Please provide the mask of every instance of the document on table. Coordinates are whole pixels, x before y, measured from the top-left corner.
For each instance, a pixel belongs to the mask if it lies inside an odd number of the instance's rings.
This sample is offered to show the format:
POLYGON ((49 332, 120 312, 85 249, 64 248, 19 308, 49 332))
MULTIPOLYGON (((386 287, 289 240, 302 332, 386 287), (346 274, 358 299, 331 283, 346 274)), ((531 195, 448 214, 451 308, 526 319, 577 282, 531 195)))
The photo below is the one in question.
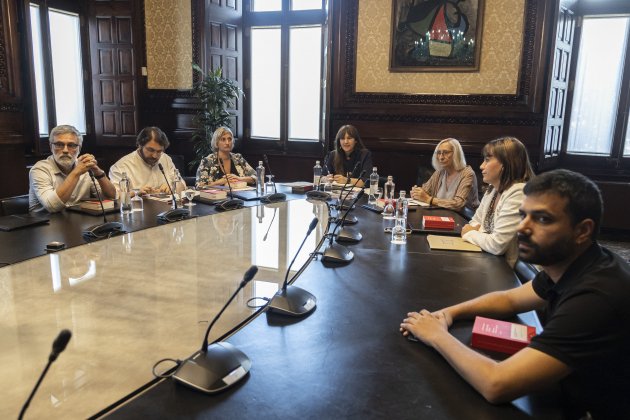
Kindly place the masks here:
POLYGON ((475 252, 481 252, 481 248, 476 245, 470 243, 465 241, 459 237, 448 236, 434 235, 427 235, 427 240, 431 249, 442 250, 470 251, 475 252))

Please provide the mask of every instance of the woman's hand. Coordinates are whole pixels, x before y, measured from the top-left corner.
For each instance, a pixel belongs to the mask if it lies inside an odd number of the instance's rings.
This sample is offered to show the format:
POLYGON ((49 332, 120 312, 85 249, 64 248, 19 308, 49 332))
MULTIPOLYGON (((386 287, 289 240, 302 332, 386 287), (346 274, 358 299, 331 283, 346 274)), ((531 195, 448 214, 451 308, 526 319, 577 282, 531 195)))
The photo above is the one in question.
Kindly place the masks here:
POLYGON ((333 178, 334 182, 335 182, 339 184, 346 184, 349 180, 350 179, 342 175, 334 175, 333 178))
POLYGON ((411 192, 411 198, 417 200, 427 203, 429 203, 431 199, 431 196, 424 190, 420 187, 417 187, 413 186, 411 192))

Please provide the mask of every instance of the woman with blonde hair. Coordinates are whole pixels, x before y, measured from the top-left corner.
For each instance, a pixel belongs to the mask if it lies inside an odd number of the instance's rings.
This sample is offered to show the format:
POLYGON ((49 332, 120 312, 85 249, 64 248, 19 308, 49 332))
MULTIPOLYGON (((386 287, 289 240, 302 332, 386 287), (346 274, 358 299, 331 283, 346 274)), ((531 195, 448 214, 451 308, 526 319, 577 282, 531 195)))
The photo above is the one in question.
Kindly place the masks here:
POLYGON ((482 152, 484 160, 481 166, 483 181, 489 185, 478 209, 470 222, 462 228, 462 239, 477 245, 485 251, 497 255, 506 255, 506 260, 510 266, 514 266, 518 255, 516 232, 520 220, 519 209, 524 197, 523 188, 526 182, 534 176, 526 148, 519 140, 513 137, 503 137, 491 141, 485 145, 482 152))
POLYGON ((232 131, 226 127, 219 127, 213 134, 211 141, 211 147, 214 152, 202 159, 196 173, 196 188, 198 189, 227 184, 227 179, 231 182, 240 181, 245 181, 249 184, 256 184, 256 172, 239 153, 232 153, 234 142, 232 131))
POLYGON ((414 186, 411 191, 411 197, 431 205, 459 211, 465 207, 475 210, 479 204, 476 174, 473 169, 467 165, 463 151, 459 141, 453 138, 446 138, 438 143, 433 154, 432 163, 435 171, 427 182, 420 187, 414 186))

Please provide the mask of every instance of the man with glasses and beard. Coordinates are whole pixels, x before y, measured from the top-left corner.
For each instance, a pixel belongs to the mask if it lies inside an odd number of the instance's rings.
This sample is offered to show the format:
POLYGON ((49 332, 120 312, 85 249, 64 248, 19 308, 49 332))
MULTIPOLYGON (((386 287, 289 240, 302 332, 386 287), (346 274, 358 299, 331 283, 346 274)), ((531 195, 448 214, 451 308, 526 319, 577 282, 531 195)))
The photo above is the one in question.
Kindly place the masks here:
POLYGON ((133 188, 139 189, 141 194, 167 193, 170 191, 162 173, 159 169, 158 162, 162 165, 166 175, 171 180, 175 169, 172 159, 164 152, 168 147, 170 143, 167 137, 163 131, 157 127, 145 127, 138 135, 136 141, 137 149, 118 160, 110 169, 110 178, 118 189, 123 172, 127 174, 133 188))
POLYGON ((46 159, 37 162, 29 172, 29 211, 37 211, 59 212, 67 206, 73 205, 83 200, 96 197, 96 189, 87 171, 91 171, 97 181, 97 185, 103 193, 103 198, 112 199, 116 197, 116 190, 104 171, 100 169, 94 156, 90 154, 79 155, 83 139, 82 135, 75 127, 68 125, 59 125, 50 132, 49 139, 52 155, 46 159))
POLYGON ((630 267, 622 258, 598 245, 596 241, 602 214, 602 202, 599 189, 590 179, 568 170, 555 170, 540 175, 529 181, 524 188, 525 197, 520 207, 521 221, 518 227, 518 247, 520 260, 540 265, 542 269, 533 280, 515 289, 490 293, 477 298, 433 312, 425 310, 408 313, 400 327, 404 335, 411 334, 440 353, 456 371, 491 403, 506 402, 556 383, 560 385, 567 418, 630 418, 630 267), (453 321, 481 316, 506 318, 531 310, 544 310, 544 330, 525 348, 500 363, 484 356, 458 341, 447 331, 453 321))

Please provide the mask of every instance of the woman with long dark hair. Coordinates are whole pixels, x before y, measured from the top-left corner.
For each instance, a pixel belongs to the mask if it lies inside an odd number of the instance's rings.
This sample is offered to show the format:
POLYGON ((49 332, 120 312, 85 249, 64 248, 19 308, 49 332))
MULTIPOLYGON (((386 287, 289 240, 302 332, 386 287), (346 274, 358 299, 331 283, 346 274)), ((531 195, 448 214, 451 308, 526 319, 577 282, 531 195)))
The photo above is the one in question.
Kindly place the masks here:
POLYGON ((364 186, 371 173, 372 167, 372 159, 370 151, 365 148, 358 131, 353 125, 344 125, 339 129, 335 139, 335 149, 328 154, 325 160, 325 166, 329 175, 333 175, 333 179, 336 183, 343 184, 354 184, 358 187, 364 186))

